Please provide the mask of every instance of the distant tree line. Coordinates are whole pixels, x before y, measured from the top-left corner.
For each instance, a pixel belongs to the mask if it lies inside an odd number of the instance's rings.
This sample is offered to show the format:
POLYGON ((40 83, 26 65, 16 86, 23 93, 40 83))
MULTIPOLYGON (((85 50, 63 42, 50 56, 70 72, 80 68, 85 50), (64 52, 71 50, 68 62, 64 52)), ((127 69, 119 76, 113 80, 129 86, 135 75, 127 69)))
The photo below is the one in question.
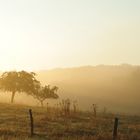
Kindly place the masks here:
POLYGON ((53 98, 56 99, 60 96, 57 95, 58 86, 57 88, 56 86, 50 87, 50 85, 42 86, 40 82, 35 78, 36 74, 34 72, 18 71, 20 72, 15 71, 12 71, 8 72, 4 72, 0 77, 0 90, 7 92, 11 92, 12 93, 11 98, 11 103, 15 102, 14 101, 15 94, 18 92, 19 93, 25 93, 32 96, 33 97, 39 101, 40 101, 41 105, 43 106, 44 101, 49 98, 53 98))

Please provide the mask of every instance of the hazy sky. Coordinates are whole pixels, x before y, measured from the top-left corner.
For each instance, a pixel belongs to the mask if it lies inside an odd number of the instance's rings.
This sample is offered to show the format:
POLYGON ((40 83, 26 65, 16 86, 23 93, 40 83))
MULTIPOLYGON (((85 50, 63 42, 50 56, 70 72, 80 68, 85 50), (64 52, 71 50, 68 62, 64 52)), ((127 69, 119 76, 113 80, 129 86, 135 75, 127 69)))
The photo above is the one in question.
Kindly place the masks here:
POLYGON ((0 70, 15 69, 25 69, 29 70, 44 69, 59 67, 68 67, 86 65, 109 64, 118 64, 123 63, 140 64, 140 0, 0 0, 0 70))

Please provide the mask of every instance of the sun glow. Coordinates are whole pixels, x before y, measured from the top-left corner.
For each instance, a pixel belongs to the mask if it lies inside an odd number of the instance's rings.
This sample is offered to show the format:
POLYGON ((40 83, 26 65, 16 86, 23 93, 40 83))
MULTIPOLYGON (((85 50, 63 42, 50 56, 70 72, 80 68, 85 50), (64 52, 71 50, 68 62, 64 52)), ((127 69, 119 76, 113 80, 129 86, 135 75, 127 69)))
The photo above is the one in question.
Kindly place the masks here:
POLYGON ((83 65, 112 64, 128 63, 135 64, 139 64, 139 60, 140 42, 139 38, 140 34, 140 29, 139 25, 140 21, 140 12, 139 8, 140 2, 136 1, 132 3, 124 0, 126 2, 114 1, 110 2, 111 6, 104 1, 102 3, 95 1, 79 1, 81 0, 67 2, 63 0, 53 2, 47 1, 40 2, 36 0, 26 1, 20 1, 12 0, 8 4, 4 1, 0 2, 0 70, 25 69, 27 70, 44 69, 59 67, 67 67, 83 65))

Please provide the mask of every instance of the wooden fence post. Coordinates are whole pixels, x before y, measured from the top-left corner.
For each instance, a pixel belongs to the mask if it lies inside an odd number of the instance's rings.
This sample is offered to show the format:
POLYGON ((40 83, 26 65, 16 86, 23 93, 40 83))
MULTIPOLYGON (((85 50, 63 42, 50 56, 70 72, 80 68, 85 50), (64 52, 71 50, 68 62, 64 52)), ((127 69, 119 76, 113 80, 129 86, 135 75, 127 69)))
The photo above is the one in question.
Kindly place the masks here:
POLYGON ((30 122, 30 130, 31 128, 30 132, 31 130, 31 136, 35 135, 34 134, 34 125, 33 118, 32 111, 33 110, 29 109, 30 122))
POLYGON ((117 138, 118 129, 118 125, 119 119, 117 118, 115 118, 114 126, 113 135, 113 140, 116 140, 117 138))

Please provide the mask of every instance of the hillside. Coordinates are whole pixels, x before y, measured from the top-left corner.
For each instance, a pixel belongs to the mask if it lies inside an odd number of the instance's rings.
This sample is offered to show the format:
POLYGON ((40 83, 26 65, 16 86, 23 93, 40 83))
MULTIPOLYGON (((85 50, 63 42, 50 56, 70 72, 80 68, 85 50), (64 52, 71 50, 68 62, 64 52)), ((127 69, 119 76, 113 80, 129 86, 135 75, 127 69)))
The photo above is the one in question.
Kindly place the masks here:
POLYGON ((140 106, 140 101, 139 103, 140 95, 140 67, 138 66, 133 66, 125 64, 123 65, 115 66, 107 66, 103 65, 95 66, 89 66, 74 68, 67 68, 50 70, 38 71, 37 73, 39 78, 43 84, 57 85, 59 87, 59 91, 60 99, 67 98, 69 98, 73 100, 77 100, 79 103, 79 107, 82 109, 90 109, 91 105, 95 102, 97 104, 100 110, 105 107, 110 111, 120 112, 127 113, 134 113, 139 114, 140 112, 139 108, 140 106))

